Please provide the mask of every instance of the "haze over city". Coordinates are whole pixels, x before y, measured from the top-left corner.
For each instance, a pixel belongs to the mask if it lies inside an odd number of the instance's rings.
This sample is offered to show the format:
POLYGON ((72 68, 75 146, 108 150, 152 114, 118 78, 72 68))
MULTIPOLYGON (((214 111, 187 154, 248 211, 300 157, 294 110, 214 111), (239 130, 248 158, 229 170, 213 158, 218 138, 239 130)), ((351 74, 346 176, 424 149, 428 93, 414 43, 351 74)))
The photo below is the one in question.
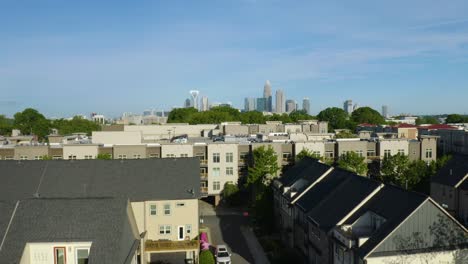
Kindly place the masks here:
POLYGON ((140 112, 149 108, 170 110, 174 106, 182 107, 189 90, 197 89, 212 102, 232 102, 235 107, 243 109, 244 97, 261 97, 265 80, 270 80, 273 90, 282 89, 286 98, 301 101, 303 97, 310 97, 312 115, 329 106, 341 107, 345 99, 378 109, 383 105, 389 105, 392 113, 430 114, 467 112, 466 101, 468 94, 468 3, 464 1, 452 1, 448 4, 441 1, 389 1, 378 3, 374 1, 353 1, 348 3, 329 1, 320 3, 308 1, 141 1, 137 2, 117 1, 48 1, 1 1, 0 6, 0 113, 10 116, 27 107, 34 107, 46 115, 59 117, 98 112, 110 116, 118 116, 123 112, 140 112))

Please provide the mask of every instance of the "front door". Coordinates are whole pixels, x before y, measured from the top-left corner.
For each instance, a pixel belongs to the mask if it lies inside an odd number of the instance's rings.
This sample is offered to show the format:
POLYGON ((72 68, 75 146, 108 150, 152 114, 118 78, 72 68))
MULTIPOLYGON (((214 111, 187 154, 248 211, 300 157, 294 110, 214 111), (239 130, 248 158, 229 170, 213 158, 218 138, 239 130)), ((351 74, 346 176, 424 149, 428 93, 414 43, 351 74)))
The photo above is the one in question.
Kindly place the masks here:
POLYGON ((185 232, 185 227, 183 226, 178 226, 178 240, 184 240, 185 232))

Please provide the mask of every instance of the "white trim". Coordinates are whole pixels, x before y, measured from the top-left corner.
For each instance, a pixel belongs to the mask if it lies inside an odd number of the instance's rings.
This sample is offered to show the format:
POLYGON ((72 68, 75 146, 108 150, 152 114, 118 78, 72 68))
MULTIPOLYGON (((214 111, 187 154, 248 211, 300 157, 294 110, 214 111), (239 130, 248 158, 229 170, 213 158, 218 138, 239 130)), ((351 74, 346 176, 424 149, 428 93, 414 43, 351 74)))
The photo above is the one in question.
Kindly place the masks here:
POLYGON ((344 217, 337 223, 337 226, 341 225, 358 210, 365 204, 374 196, 384 187, 384 184, 380 184, 377 188, 364 199, 353 209, 344 217))
POLYGON ((186 235, 186 230, 184 225, 179 225, 181 226, 177 226, 177 240, 180 241, 184 240, 186 235), (180 238, 180 228, 182 228, 182 238, 180 238))
POLYGON ((429 200, 429 197, 425 200, 402 221, 385 237, 371 250, 365 255, 363 259, 365 259, 379 246, 390 236, 408 219, 423 205, 429 200))
POLYGON ((295 203, 298 200, 314 186, 318 183, 325 177, 332 172, 334 168, 333 167, 329 167, 331 168, 329 169, 315 181, 301 193, 298 195, 297 196, 294 200, 290 202, 291 205, 295 203))
POLYGON ((2 240, 0 244, 0 253, 6 238, 6 237, 9 231, 9 229, 13 221, 13 219, 16 213, 16 211, 19 205, 20 201, 18 200, 16 203, 15 207, 10 218, 7 228, 6 227, 5 233, 2 240))
POLYGON ((468 180, 468 173, 453 187, 458 188, 467 178, 468 180))
POLYGON ((89 258, 90 248, 84 247, 78 247, 76 248, 75 249, 75 260, 76 262, 74 263, 78 263, 78 250, 87 250, 88 254, 87 260, 88 259, 89 261, 89 258))

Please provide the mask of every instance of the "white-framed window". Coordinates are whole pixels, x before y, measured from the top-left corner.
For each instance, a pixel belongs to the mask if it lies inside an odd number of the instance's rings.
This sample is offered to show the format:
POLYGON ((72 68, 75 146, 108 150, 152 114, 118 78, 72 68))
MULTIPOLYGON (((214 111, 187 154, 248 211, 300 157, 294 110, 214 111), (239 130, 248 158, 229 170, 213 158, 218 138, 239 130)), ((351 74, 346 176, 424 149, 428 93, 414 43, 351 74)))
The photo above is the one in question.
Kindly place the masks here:
POLYGON ((220 153, 213 153, 213 163, 220 163, 220 153))
POLYGON ((190 225, 186 225, 186 232, 187 234, 191 234, 192 230, 192 226, 190 225))
POLYGON ((159 234, 162 235, 170 235, 171 233, 171 225, 160 225, 159 228, 159 234))
POLYGON ((15 159, 11 156, 7 156, 6 155, 5 160, 12 160, 15 159))
POLYGON ((34 160, 42 160, 43 158, 43 156, 36 156, 35 155, 34 160))
POLYGON ((159 154, 151 154, 150 153, 149 158, 159 158, 159 154))
POLYGON ((89 252, 89 248, 77 248, 76 251, 76 263, 79 264, 87 264, 88 262, 89 252))
POLYGON ((164 204, 164 215, 171 215, 171 208, 170 204, 164 204))
POLYGON ((220 176, 220 168, 218 167, 212 169, 213 176, 217 177, 220 176))
POLYGON ((232 163, 233 161, 233 153, 231 152, 227 153, 226 154, 226 162, 228 163, 232 163))
POLYGON ((29 157, 25 155, 21 155, 20 158, 20 160, 27 160, 28 158, 29 157))
POLYGON ((356 153, 359 157, 363 157, 363 151, 361 150, 357 150, 356 153))
POLYGON ((66 264, 66 254, 65 247, 54 247, 54 264, 66 264))
POLYGON ((53 156, 52 159, 55 160, 61 160, 62 158, 62 156, 61 156, 55 155, 57 156, 53 156))
POLYGON ((175 154, 166 154, 166 157, 169 158, 175 158, 176 157, 175 154))
POLYGON ((176 207, 184 207, 185 205, 186 204, 182 202, 178 202, 177 204, 176 202, 176 207))
POLYGON ((70 160, 76 160, 77 159, 76 155, 69 155, 68 158, 70 160))
POLYGON ((227 176, 231 176, 234 175, 233 171, 233 167, 226 167, 226 174, 227 176))
POLYGON ((426 158, 432 158, 432 149, 426 149, 426 158))
POLYGON ((398 154, 403 155, 404 155, 404 149, 398 149, 398 154))
POLYGON ((157 215, 157 208, 156 204, 151 204, 150 207, 150 215, 157 215))
POLYGON ((91 155, 86 155, 85 154, 84 159, 90 160, 88 159, 93 159, 93 156, 91 155))
POLYGON ((313 155, 317 156, 321 156, 320 151, 313 151, 313 155))
POLYGON ((391 156, 391 150, 387 150, 389 149, 385 150, 384 151, 384 157, 388 157, 387 158, 391 156))
POLYGON ((188 154, 180 154, 180 157, 188 157, 188 154))
POLYGON ((139 154, 134 154, 133 157, 133 159, 141 159, 141 155, 139 154))
POLYGON ((213 190, 217 191, 220 190, 220 182, 218 181, 214 181, 213 184, 213 190))
POLYGON ((118 159, 122 159, 123 161, 123 159, 127 159, 127 155, 123 154, 119 155, 118 154, 118 159))

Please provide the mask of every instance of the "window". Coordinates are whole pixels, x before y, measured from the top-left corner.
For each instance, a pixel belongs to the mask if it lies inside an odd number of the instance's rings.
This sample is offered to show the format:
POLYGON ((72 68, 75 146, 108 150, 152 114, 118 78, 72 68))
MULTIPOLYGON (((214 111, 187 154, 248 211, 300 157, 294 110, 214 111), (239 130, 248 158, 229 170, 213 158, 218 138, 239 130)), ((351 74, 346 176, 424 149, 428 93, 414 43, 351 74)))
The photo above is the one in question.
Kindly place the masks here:
POLYGON ((426 149, 426 158, 432 158, 432 149, 426 149))
POLYGON ((284 152, 282 153, 283 157, 283 161, 289 161, 291 158, 291 153, 289 152, 284 152))
POLYGON ((213 176, 220 176, 220 168, 213 168, 212 173, 213 171, 213 176))
POLYGON ((171 213, 171 208, 170 204, 165 204, 164 207, 164 214, 166 215, 170 215, 171 213))
POLYGON ((135 154, 134 156, 133 154, 133 159, 141 159, 141 155, 137 154, 135 154))
POLYGON ((342 259, 343 261, 343 255, 344 253, 342 248, 336 244, 335 245, 335 254, 337 257, 337 259, 341 261, 342 259))
POLYGON ((86 155, 85 154, 84 159, 93 159, 92 155, 86 155))
POLYGON ((398 149, 398 154, 403 155, 404 155, 404 149, 398 149))
POLYGON ((241 152, 240 155, 240 162, 246 162, 248 157, 248 152, 241 152))
POLYGON ((86 264, 88 263, 89 249, 81 248, 83 249, 76 249, 76 263, 79 264, 86 264))
POLYGON ((367 150, 367 155, 368 157, 372 157, 375 156, 375 151, 373 150, 367 150))
POLYGON ((54 264, 66 264, 66 254, 65 247, 54 247, 54 264))
POLYGON ((363 157, 363 151, 362 150, 358 150, 357 149, 356 154, 358 154, 359 157, 363 157))
POLYGON ((162 235, 170 235, 171 233, 171 226, 169 225, 160 225, 159 228, 159 233, 162 235))
POLYGON ((180 157, 188 157, 188 154, 180 154, 180 157))
POLYGON ((334 152, 332 151, 325 151, 325 157, 332 158, 334 157, 334 152))
POLYGON ((125 155, 118 155, 118 159, 123 159, 121 160, 126 159, 127 159, 127 155, 123 154, 125 155))
POLYGON ((233 153, 226 153, 226 162, 228 163, 232 163, 233 161, 233 153))
POLYGON ((384 150, 384 157, 388 157, 387 158, 391 156, 391 150, 384 150))
POLYGON ((226 174, 227 176, 231 176, 234 175, 233 171, 233 167, 226 167, 226 174))
POLYGON ((220 161, 220 153, 213 153, 213 163, 219 163, 220 161))
POLYGON ((159 158, 159 154, 151 154, 150 153, 149 158, 159 158))
POLYGON ((35 155, 34 160, 42 160, 43 158, 43 156, 36 156, 35 155))
POLYGON ((192 226, 190 225, 186 225, 186 232, 187 234, 191 234, 192 228, 192 226))
POLYGON ((155 204, 151 204, 150 207, 150 215, 156 215, 157 213, 157 206, 155 204))
POLYGON ((68 158, 70 160, 76 160, 76 158, 77 160, 76 155, 69 155, 68 158))
POLYGON ((213 184, 213 190, 217 191, 220 190, 220 182, 218 181, 214 181, 213 184))
POLYGON ((317 156, 317 157, 321 156, 320 151, 313 151, 313 155, 317 156))
POLYGON ((61 156, 55 155, 57 156, 53 156, 52 159, 55 160, 61 160, 62 158, 62 156, 61 156))
POLYGON ((6 155, 5 160, 13 160, 13 157, 11 156, 7 156, 6 155))
POLYGON ((175 156, 175 154, 166 154, 166 157, 169 158, 174 158, 175 156))
POLYGON ((21 157, 20 155, 20 160, 26 160, 29 158, 26 156, 22 155, 21 157))
POLYGON ((185 203, 181 202, 177 203, 176 202, 176 207, 184 207, 185 205, 185 203))

